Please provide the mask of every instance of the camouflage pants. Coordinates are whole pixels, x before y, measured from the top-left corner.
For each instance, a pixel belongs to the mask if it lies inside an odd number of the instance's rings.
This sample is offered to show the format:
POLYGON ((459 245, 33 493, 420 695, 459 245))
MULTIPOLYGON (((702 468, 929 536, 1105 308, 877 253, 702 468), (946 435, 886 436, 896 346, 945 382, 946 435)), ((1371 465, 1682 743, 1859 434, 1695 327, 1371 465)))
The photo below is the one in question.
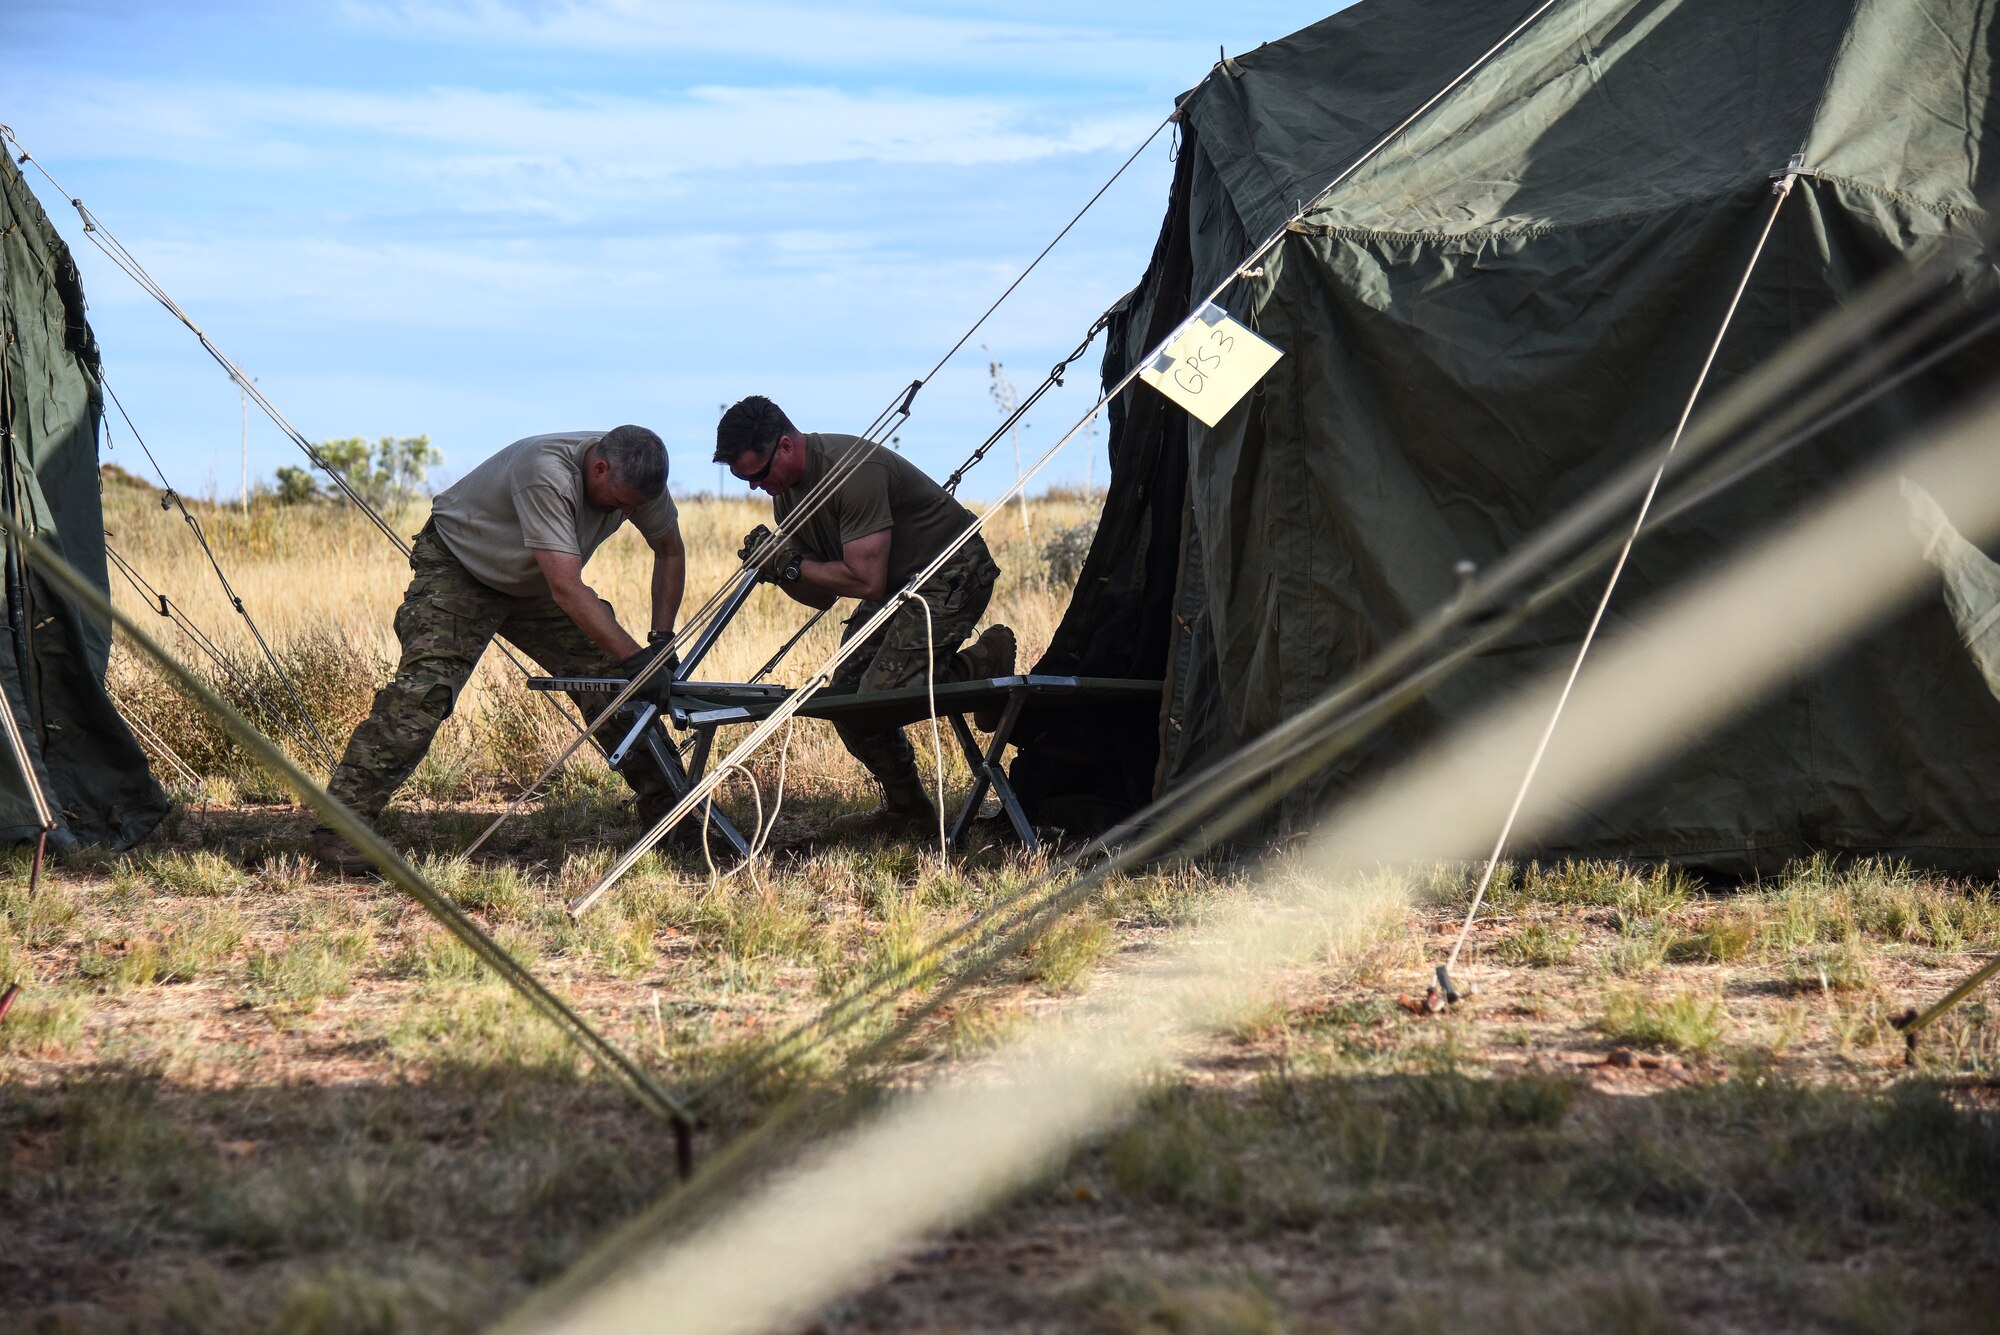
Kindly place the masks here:
MULTIPOLYGON (((332 794, 372 822, 424 756, 494 635, 503 635, 552 676, 615 676, 615 664, 548 596, 518 597, 504 594, 475 579, 428 526, 417 537, 410 560, 414 575, 393 622, 402 653, 393 678, 377 693, 368 718, 356 729, 327 787, 332 794)), ((625 779, 641 795, 666 791, 665 778, 638 747, 623 765, 625 779)), ((587 718, 596 716, 608 696, 571 696, 587 718)))
MULTIPOLYGON (((866 692, 924 683, 927 657, 935 664, 935 681, 942 683, 969 679, 973 673, 958 648, 969 636, 987 608, 999 571, 982 540, 975 538, 916 592, 931 610, 928 632, 924 612, 913 597, 833 673, 828 689, 866 692)), ((881 729, 846 723, 835 725, 842 744, 885 786, 914 783, 919 779, 913 750, 901 727, 881 729)), ((878 602, 862 602, 849 620, 844 638, 851 638, 883 605, 878 602)))

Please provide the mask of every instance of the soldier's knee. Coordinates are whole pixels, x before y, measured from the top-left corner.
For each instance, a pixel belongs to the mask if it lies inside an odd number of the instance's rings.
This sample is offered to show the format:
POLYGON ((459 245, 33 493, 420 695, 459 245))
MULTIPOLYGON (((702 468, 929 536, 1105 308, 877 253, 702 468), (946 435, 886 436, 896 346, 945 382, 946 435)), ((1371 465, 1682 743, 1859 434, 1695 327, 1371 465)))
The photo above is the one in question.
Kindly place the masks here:
POLYGON ((924 678, 924 663, 926 655, 924 651, 889 648, 879 653, 862 674, 857 688, 862 691, 885 690, 921 682, 924 678))
POLYGON ((454 711, 457 692, 451 683, 430 678, 400 678, 391 682, 384 694, 392 697, 388 702, 393 713, 420 717, 441 725, 454 711))

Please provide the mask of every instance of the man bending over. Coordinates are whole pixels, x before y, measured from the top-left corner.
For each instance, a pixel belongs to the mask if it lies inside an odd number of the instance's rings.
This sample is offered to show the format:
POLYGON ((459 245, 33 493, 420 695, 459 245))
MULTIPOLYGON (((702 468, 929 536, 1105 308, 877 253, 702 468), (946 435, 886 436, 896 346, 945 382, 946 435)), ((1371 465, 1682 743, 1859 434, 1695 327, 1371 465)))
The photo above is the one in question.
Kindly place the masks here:
MULTIPOLYGON (((850 639, 887 599, 973 522, 967 510, 901 454, 850 435, 800 432, 771 399, 751 395, 727 410, 718 425, 715 458, 741 480, 774 497, 774 517, 781 526, 814 488, 850 452, 867 452, 794 537, 764 563, 759 574, 805 605, 822 609, 845 597, 860 601, 846 625, 850 639)), ((959 649, 986 609, 999 571, 982 539, 975 535, 834 673, 829 689, 871 691, 923 683, 929 659, 938 683, 1012 675, 1016 648, 1012 629, 995 624, 964 650, 959 649), (929 628, 918 598, 930 607, 929 628)), ((833 838, 916 833, 936 828, 937 815, 902 729, 836 724, 842 743, 871 773, 884 790, 882 807, 836 820, 826 833, 833 838)), ((761 536, 755 532, 744 541, 746 558, 761 536)))
MULTIPOLYGON (((414 575, 393 623, 402 650, 396 673, 378 694, 328 783, 329 792, 372 822, 421 760, 492 637, 503 634, 552 676, 632 676, 670 641, 684 591, 685 560, 675 504, 666 490, 667 455, 657 434, 626 424, 605 432, 568 432, 527 437, 499 451, 434 499, 432 517, 416 538, 410 560, 414 575), (582 581, 581 569, 593 553, 628 517, 653 550, 651 628, 646 648, 620 625, 611 606, 582 581)), ((671 807, 671 790, 642 748, 635 748, 621 770, 639 796, 641 819, 654 822, 671 807)), ((342 871, 366 865, 336 834, 321 825, 310 836, 315 858, 342 871)), ((594 717, 609 697, 573 696, 586 717, 594 717)), ((649 682, 665 692, 670 664, 649 682)))

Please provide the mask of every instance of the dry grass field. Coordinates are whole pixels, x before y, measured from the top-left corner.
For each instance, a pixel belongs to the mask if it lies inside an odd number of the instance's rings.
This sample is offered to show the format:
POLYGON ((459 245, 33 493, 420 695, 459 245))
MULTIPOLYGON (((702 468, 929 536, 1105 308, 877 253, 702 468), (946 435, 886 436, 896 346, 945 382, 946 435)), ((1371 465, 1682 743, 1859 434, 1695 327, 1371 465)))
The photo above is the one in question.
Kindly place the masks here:
MULTIPOLYGON (((1470 889, 1456 868, 1421 875, 1371 929, 1273 983, 1229 1028, 1167 1070, 1130 1123, 1047 1170, 987 1217, 925 1242, 814 1319, 810 1331, 1394 1332, 1973 1331, 2000 1329, 2000 1037, 1980 996, 1928 1038, 1910 1069, 1890 1020, 2000 947, 1994 887, 1941 882, 1892 867, 1813 863, 1769 884, 1716 892, 1676 875, 1603 867, 1517 868, 1503 878, 1460 971, 1479 992, 1442 1016, 1420 1003, 1470 889)), ((0 1034, 0 1329, 29 1331, 386 1332, 478 1329, 673 1184, 672 1139, 414 907, 379 882, 328 879, 300 857, 307 819, 122 650, 114 689, 201 778, 159 834, 132 854, 65 859, 30 897, 24 857, 0 861, 0 977, 24 984, 0 1034)), ((907 846, 828 850, 717 878, 696 853, 648 857, 597 912, 573 924, 560 905, 638 833, 613 777, 580 760, 492 858, 454 856, 562 734, 492 661, 386 827, 446 892, 671 1088, 694 1088, 867 970, 886 967, 1020 887, 1043 864, 996 842, 952 867, 907 846)), ((243 599, 343 736, 386 663, 403 568, 377 534, 331 507, 202 514, 243 599)), ((1118 881, 978 988, 951 999, 898 1062, 897 1083, 943 1078, 1255 888, 1249 869, 1220 863, 1169 866, 1118 881)), ((114 544, 236 654, 246 641, 178 522, 137 491, 109 496, 114 544)), ((1058 498, 997 522, 1003 578, 994 614, 1019 630, 1026 661, 1046 643, 1066 597, 1041 548, 1088 507, 1058 498)), ((800 725, 788 756, 781 835, 870 800, 859 772, 821 725, 800 725)), ((780 1096, 833 1079, 839 1047, 704 1105, 703 1154, 757 1123, 780 1096)), ((709 499, 686 506, 696 598, 715 586, 758 505, 709 499)), ((803 615, 766 589, 716 652, 716 677, 752 672, 803 615)), ((621 539, 589 570, 602 593, 637 614, 644 553, 621 539)), ((754 774, 768 804, 778 796, 774 758, 754 774)))

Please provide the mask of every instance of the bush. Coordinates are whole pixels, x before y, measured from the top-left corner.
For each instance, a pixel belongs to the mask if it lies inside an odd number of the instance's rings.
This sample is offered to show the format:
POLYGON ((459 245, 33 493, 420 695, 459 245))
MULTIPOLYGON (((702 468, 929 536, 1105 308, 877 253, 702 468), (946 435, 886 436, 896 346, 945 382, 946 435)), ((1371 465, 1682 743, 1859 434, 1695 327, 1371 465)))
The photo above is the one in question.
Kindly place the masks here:
POLYGON ((1042 544, 1041 555, 1046 580, 1053 587, 1071 587, 1077 582, 1094 540, 1097 524, 1094 518, 1056 528, 1042 544))

